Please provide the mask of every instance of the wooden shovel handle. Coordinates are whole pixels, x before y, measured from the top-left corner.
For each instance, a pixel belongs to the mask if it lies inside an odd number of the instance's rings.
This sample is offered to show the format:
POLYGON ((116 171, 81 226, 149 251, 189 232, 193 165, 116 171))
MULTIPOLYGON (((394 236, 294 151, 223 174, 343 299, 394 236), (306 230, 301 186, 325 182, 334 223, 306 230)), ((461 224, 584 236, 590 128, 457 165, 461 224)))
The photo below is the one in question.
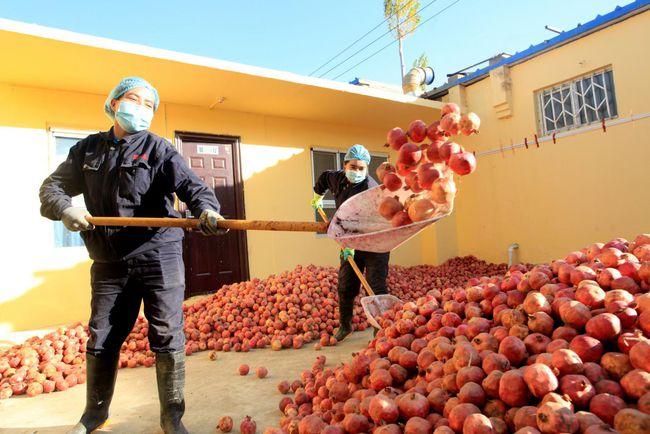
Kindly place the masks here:
MULTIPOLYGON (((352 256, 348 256, 348 261, 355 273, 359 279, 366 292, 370 296, 374 296, 375 294, 361 271, 358 267, 352 256)), ((323 209, 319 207, 318 212, 322 219, 326 224, 329 224, 329 220, 326 214, 323 209)))
MULTIPOLYGON (((327 230, 327 223, 311 222, 273 221, 243 220, 223 220, 218 222, 218 228, 237 230, 254 230, 325 233, 327 230)), ((91 224, 98 226, 126 226, 149 227, 179 227, 187 229, 198 229, 199 225, 199 219, 173 218, 124 217, 86 217, 91 224)))

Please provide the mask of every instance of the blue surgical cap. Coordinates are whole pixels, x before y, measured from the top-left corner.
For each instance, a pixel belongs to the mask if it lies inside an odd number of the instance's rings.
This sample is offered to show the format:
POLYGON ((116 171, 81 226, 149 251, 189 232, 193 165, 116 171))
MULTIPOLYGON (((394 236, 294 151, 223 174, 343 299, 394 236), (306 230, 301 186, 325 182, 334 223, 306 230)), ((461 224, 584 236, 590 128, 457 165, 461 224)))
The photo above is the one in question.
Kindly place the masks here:
POLYGON ((371 159, 369 151, 363 146, 359 144, 356 144, 349 149, 344 157, 344 161, 349 161, 353 159, 364 161, 368 164, 370 164, 371 159))
POLYGON ((113 99, 119 99, 127 92, 132 89, 139 87, 143 87, 151 90, 154 96, 154 111, 157 110, 159 103, 159 98, 157 90, 148 82, 142 78, 133 76, 134 77, 125 77, 120 82, 110 93, 105 101, 104 110, 109 118, 114 119, 115 114, 110 104, 113 99))

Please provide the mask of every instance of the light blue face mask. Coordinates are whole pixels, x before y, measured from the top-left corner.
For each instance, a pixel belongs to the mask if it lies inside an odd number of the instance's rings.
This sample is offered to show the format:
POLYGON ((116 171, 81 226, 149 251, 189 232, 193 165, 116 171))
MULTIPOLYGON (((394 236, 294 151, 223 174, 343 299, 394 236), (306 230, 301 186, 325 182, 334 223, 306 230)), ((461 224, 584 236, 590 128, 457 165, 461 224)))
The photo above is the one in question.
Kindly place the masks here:
POLYGON ((345 174, 346 174, 347 179, 353 184, 357 184, 361 182, 366 179, 367 174, 367 170, 360 171, 350 170, 346 170, 345 174))
POLYGON ((115 114, 115 118, 121 127, 128 133, 133 133, 149 129, 153 115, 153 110, 145 106, 140 105, 130 101, 121 101, 115 114))

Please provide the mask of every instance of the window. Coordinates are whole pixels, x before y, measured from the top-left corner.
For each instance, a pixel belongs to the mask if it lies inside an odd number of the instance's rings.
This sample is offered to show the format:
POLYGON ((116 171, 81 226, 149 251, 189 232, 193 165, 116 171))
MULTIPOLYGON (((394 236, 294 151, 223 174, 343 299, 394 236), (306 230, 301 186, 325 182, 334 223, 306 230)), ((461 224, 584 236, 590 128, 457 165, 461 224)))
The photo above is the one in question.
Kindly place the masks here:
POLYGON ((539 124, 542 135, 547 135, 555 132, 578 127, 602 120, 617 117, 617 112, 612 69, 607 69, 540 91, 537 96, 539 124))
MULTIPOLYGON (((312 149, 312 163, 313 183, 314 185, 321 173, 327 170, 342 170, 344 166, 345 151, 341 151, 322 149, 312 149)), ((368 172, 370 176, 375 177, 375 173, 378 166, 383 162, 388 161, 388 156, 385 154, 375 153, 371 153, 371 162, 369 166, 368 172)), ((331 219, 335 213, 335 203, 333 195, 328 191, 325 196, 323 202, 323 208, 327 216, 331 219)), ((315 216, 317 221, 322 220, 316 211, 315 216)))
MULTIPOLYGON (((73 133, 59 133, 57 132, 53 134, 53 140, 54 144, 51 161, 51 171, 55 170, 67 158, 69 150, 73 146, 82 138, 86 136, 85 134, 73 133)), ((72 232, 66 229, 61 221, 53 221, 54 233, 54 247, 76 247, 85 246, 78 232, 72 232)), ((72 199, 73 206, 84 206, 82 196, 77 196, 72 199)))

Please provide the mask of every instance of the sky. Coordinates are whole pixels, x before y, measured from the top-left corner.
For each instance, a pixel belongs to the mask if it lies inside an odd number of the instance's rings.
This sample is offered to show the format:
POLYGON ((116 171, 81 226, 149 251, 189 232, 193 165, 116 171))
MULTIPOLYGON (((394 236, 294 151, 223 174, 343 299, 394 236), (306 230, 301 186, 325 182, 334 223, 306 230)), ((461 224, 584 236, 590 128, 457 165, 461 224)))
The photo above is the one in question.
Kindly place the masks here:
MULTIPOLYGON (((0 17, 161 48, 301 74, 308 75, 367 32, 384 21, 382 0, 329 1, 319 0, 191 0, 179 1, 149 0, 114 0, 110 2, 67 0, 0 0, 0 17)), ((422 21, 433 18, 420 26, 404 40, 405 61, 407 68, 424 52, 436 74, 435 87, 446 82, 446 75, 502 52, 514 53, 556 35, 543 27, 547 25, 566 31, 631 1, 624 0, 420 0, 422 21)), ((395 43, 359 65, 354 66, 393 41, 385 22, 366 37, 313 75, 318 76, 360 50, 358 54, 323 76, 345 82, 358 77, 397 85, 401 83, 398 49, 395 43)))

